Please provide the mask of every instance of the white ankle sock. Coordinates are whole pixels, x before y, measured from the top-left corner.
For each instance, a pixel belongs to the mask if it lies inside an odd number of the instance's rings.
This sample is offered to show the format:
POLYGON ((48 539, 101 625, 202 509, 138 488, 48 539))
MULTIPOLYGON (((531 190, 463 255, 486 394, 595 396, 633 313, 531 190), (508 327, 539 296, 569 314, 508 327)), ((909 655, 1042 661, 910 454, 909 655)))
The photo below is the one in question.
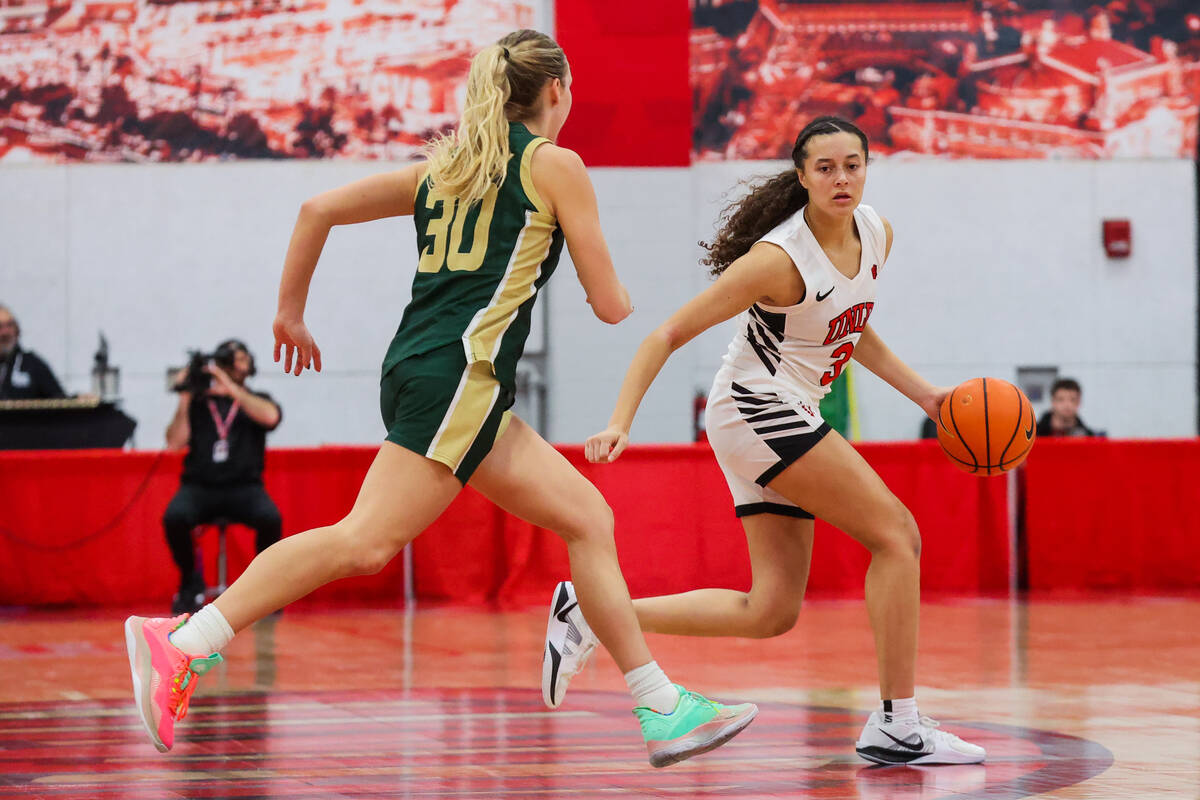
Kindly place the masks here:
POLYGON ((882 700, 880 710, 883 715, 885 723, 898 722, 915 722, 918 718, 917 704, 914 697, 900 699, 882 700))
POLYGON ((680 694, 654 660, 623 675, 638 707, 647 707, 659 713, 672 713, 678 702, 680 694))
POLYGON ((221 651, 234 637, 234 632, 220 611, 213 605, 209 604, 190 617, 184 625, 168 637, 171 643, 188 655, 197 656, 208 656, 221 651))

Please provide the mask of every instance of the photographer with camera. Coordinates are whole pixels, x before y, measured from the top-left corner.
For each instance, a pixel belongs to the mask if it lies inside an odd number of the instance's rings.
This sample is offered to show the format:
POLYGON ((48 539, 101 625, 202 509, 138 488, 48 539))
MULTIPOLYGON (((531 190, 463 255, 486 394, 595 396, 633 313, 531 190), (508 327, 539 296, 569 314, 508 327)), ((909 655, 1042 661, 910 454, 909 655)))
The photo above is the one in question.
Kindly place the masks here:
POLYGON ((202 571, 197 568, 191 532, 196 526, 222 518, 254 528, 258 553, 279 540, 281 533, 281 513, 262 485, 266 434, 277 427, 282 417, 280 406, 266 393, 250 391, 244 381, 256 373, 253 357, 242 342, 232 339, 222 342, 212 356, 192 352, 189 366, 177 374, 172 388, 180 394, 178 408, 166 431, 167 450, 187 449, 180 487, 163 514, 163 525, 172 556, 181 573, 180 589, 173 602, 172 614, 195 611, 203 605, 205 588, 202 571))

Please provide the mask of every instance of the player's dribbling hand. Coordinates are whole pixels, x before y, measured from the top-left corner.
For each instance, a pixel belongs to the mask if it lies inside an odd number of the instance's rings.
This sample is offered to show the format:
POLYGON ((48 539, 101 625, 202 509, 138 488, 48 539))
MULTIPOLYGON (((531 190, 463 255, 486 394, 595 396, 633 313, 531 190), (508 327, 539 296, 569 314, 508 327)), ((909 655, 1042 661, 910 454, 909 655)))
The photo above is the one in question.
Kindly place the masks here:
POLYGON ((312 368, 320 373, 322 367, 320 351, 302 319, 296 318, 288 318, 279 314, 272 325, 275 340, 274 353, 274 362, 279 363, 283 354, 284 372, 299 376, 304 368, 312 368))
POLYGON ((920 405, 922 409, 931 419, 940 424, 939 417, 939 413, 941 405, 952 392, 955 387, 935 387, 933 393, 928 396, 920 405))
POLYGON ((594 463, 611 463, 619 457, 628 444, 628 433, 618 428, 611 427, 588 438, 585 443, 585 454, 588 461, 594 463))

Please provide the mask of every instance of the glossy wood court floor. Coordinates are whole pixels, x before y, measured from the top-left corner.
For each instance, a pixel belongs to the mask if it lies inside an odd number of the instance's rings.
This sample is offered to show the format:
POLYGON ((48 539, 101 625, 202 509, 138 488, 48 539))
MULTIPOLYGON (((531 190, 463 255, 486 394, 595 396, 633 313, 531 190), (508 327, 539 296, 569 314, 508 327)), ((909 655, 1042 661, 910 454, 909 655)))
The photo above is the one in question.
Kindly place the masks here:
POLYGON ((919 700, 922 710, 956 732, 989 748, 986 765, 929 768, 873 767, 855 757, 852 743, 877 696, 871 635, 862 602, 811 602, 793 632, 769 641, 649 638, 654 654, 674 680, 719 699, 756 701, 763 712, 745 732, 721 749, 663 770, 649 767, 620 674, 604 654, 574 681, 562 709, 544 709, 538 687, 545 610, 508 612, 455 608, 289 611, 244 633, 226 650, 227 664, 204 677, 172 752, 160 756, 148 742, 133 712, 121 624, 125 611, 63 613, 8 611, 0 614, 0 798, 694 798, 1091 798, 1200 798, 1200 599, 1133 599, 925 602, 922 621, 919 700))

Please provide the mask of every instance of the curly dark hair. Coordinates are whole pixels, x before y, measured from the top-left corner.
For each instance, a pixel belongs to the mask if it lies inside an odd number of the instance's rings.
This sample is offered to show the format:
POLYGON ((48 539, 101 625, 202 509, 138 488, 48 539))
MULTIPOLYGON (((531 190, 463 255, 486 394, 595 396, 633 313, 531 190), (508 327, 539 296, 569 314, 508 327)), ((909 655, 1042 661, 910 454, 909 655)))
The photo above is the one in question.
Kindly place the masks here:
MULTIPOLYGON (((700 262, 710 267, 710 276, 717 277, 734 261, 743 255, 764 235, 802 208, 808 201, 808 191, 801 185, 794 169, 790 169, 774 176, 747 183, 747 194, 724 209, 718 221, 721 227, 712 243, 701 241, 700 245, 709 252, 700 262)), ((869 159, 869 147, 866 135, 852 123, 837 116, 820 116, 808 123, 799 134, 792 151, 792 161, 797 169, 802 168, 806 155, 807 142, 814 136, 845 132, 855 134, 861 142, 864 154, 869 159)))

